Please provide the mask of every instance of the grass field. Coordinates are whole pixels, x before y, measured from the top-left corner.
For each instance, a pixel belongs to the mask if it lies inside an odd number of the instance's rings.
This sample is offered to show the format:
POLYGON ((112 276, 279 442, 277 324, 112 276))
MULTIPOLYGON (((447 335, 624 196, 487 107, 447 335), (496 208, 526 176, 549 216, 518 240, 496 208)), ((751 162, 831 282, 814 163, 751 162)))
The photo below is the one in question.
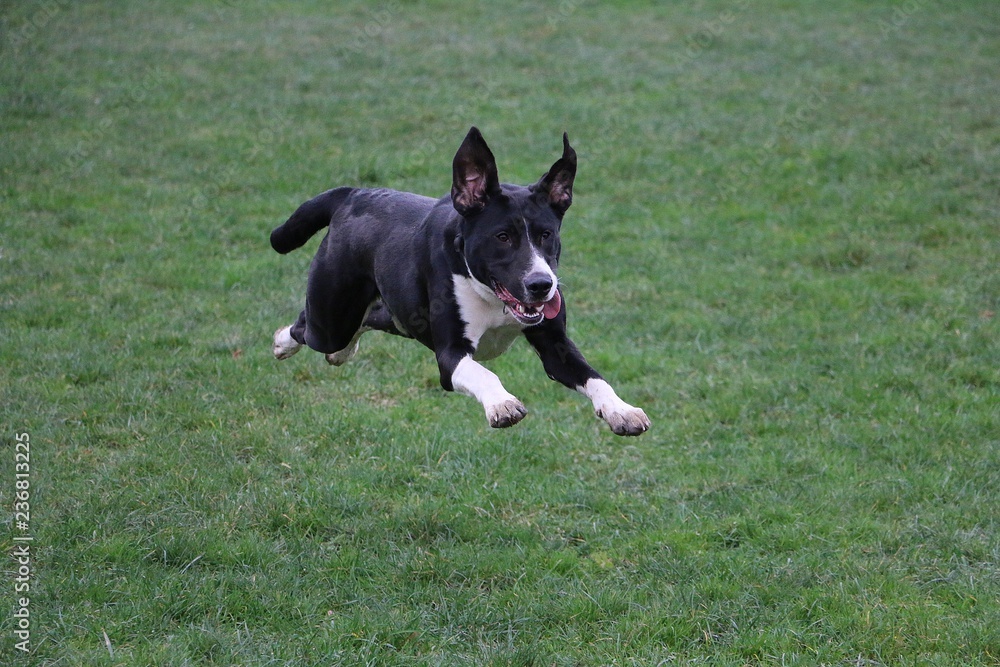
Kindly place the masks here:
POLYGON ((0 663, 28 665, 999 665, 1000 646, 1000 6, 991 0, 537 3, 365 2, 48 2, 4 3, 0 80, 0 481, 6 555, 30 544, 30 575, 5 556, 0 591, 0 663), (303 201, 332 185, 378 185, 438 196, 448 191, 453 152, 473 123, 483 129, 507 182, 533 182, 558 156, 564 129, 581 157, 574 202, 563 227, 563 278, 573 338, 625 399, 647 410, 654 428, 639 439, 615 438, 582 398, 548 381, 527 344, 490 364, 531 412, 515 429, 491 431, 474 400, 441 391, 432 353, 410 341, 370 333, 355 361, 337 370, 309 351, 279 364, 270 355, 271 333, 301 309, 306 269, 317 241, 284 258, 270 250, 267 234, 303 201), (21 433, 30 439, 30 525, 15 520, 16 450, 21 433))

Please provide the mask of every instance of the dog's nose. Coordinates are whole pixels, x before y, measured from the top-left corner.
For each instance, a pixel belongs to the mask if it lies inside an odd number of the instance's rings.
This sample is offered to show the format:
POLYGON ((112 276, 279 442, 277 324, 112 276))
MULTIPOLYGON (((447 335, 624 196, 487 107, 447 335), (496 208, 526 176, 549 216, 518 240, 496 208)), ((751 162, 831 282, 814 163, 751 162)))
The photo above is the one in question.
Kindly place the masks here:
POLYGON ((548 296, 553 284, 553 280, 551 274, 540 272, 535 272, 528 275, 525 279, 524 284, 529 297, 541 300, 548 296))

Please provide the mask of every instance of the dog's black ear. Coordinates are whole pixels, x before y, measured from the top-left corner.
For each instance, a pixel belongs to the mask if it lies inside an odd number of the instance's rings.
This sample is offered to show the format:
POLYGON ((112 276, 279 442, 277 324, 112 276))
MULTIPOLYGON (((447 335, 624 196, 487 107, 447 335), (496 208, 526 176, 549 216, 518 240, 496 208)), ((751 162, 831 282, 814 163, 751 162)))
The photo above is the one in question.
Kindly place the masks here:
POLYGON ((472 127, 454 157, 453 168, 452 198, 455 209, 464 216, 476 213, 483 209, 490 198, 501 193, 495 159, 478 128, 472 127))
POLYGON ((560 215, 564 214, 572 202, 572 189, 577 167, 577 155, 569 143, 568 136, 565 132, 563 138, 563 155, 538 182, 535 187, 536 192, 545 193, 552 208, 560 215))

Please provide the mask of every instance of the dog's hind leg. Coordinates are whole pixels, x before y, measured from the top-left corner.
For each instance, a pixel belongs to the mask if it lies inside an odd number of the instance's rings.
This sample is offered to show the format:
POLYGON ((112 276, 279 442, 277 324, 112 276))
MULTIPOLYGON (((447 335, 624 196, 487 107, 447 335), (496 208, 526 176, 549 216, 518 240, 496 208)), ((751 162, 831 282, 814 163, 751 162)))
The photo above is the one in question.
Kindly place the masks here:
POLYGON ((325 354, 325 358, 328 364, 339 367, 352 359, 358 351, 359 347, 359 340, 362 335, 372 329, 362 326, 357 331, 346 347, 338 352, 325 354))
POLYGON ((280 360, 284 360, 289 358, 295 354, 303 347, 304 341, 305 317, 305 311, 303 311, 296 322, 292 325, 283 327, 277 330, 274 334, 272 352, 276 359, 280 360))
POLYGON ((334 366, 341 366, 354 357, 358 350, 360 336, 367 332, 375 330, 405 337, 411 337, 406 333, 400 330, 395 324, 391 314, 381 299, 376 299, 368 308, 361 326, 348 344, 343 350, 325 355, 327 362, 334 366))
MULTIPOLYGON (((296 340, 293 331, 297 325, 291 325, 279 329, 275 332, 272 351, 276 359, 285 360, 296 354, 304 345, 296 340)), ((325 354, 326 361, 332 366, 341 366, 355 356, 359 347, 358 343, 362 334, 372 329, 363 326, 357 332, 345 348, 337 352, 325 354)))
POLYGON ((289 358, 298 352, 303 345, 294 340, 290 334, 291 326, 287 326, 277 330, 274 334, 272 352, 276 359, 280 360, 284 360, 289 358))
POLYGON ((371 328, 366 326, 365 319, 373 304, 377 301, 378 293, 373 281, 343 281, 329 280, 325 282, 314 274, 310 279, 306 310, 300 320, 303 324, 300 331, 294 326, 290 332, 292 337, 306 344, 311 348, 324 354, 328 364, 339 366, 350 360, 357 352, 359 337, 371 328))
MULTIPOLYGON (((317 347, 316 342, 321 340, 326 349, 333 347, 337 351, 324 354, 328 363, 335 366, 341 366, 351 359, 358 352, 358 343, 361 335, 370 330, 381 328, 377 323, 368 321, 368 314, 382 304, 378 299, 368 306, 359 319, 356 313, 340 312, 341 321, 334 324, 333 319, 324 311, 322 331, 324 335, 321 339, 314 331, 312 347, 317 347), (347 339, 348 327, 354 322, 354 333, 347 339)), ((272 352, 277 359, 284 360, 294 355, 307 344, 307 333, 309 317, 308 308, 301 312, 296 322, 292 325, 281 328, 275 332, 272 352)))

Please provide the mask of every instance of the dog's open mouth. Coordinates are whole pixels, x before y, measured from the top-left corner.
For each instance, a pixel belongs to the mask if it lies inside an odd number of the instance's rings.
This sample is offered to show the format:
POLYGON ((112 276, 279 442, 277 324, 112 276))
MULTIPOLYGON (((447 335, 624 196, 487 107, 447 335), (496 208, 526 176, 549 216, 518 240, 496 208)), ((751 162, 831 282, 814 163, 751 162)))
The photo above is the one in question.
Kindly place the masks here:
POLYGON ((532 325, 540 323, 544 319, 552 319, 558 315, 562 307, 561 298, 558 289, 549 301, 529 304, 521 301, 515 297, 500 283, 494 280, 492 285, 496 295, 505 305, 507 310, 519 322, 526 325, 532 325))

